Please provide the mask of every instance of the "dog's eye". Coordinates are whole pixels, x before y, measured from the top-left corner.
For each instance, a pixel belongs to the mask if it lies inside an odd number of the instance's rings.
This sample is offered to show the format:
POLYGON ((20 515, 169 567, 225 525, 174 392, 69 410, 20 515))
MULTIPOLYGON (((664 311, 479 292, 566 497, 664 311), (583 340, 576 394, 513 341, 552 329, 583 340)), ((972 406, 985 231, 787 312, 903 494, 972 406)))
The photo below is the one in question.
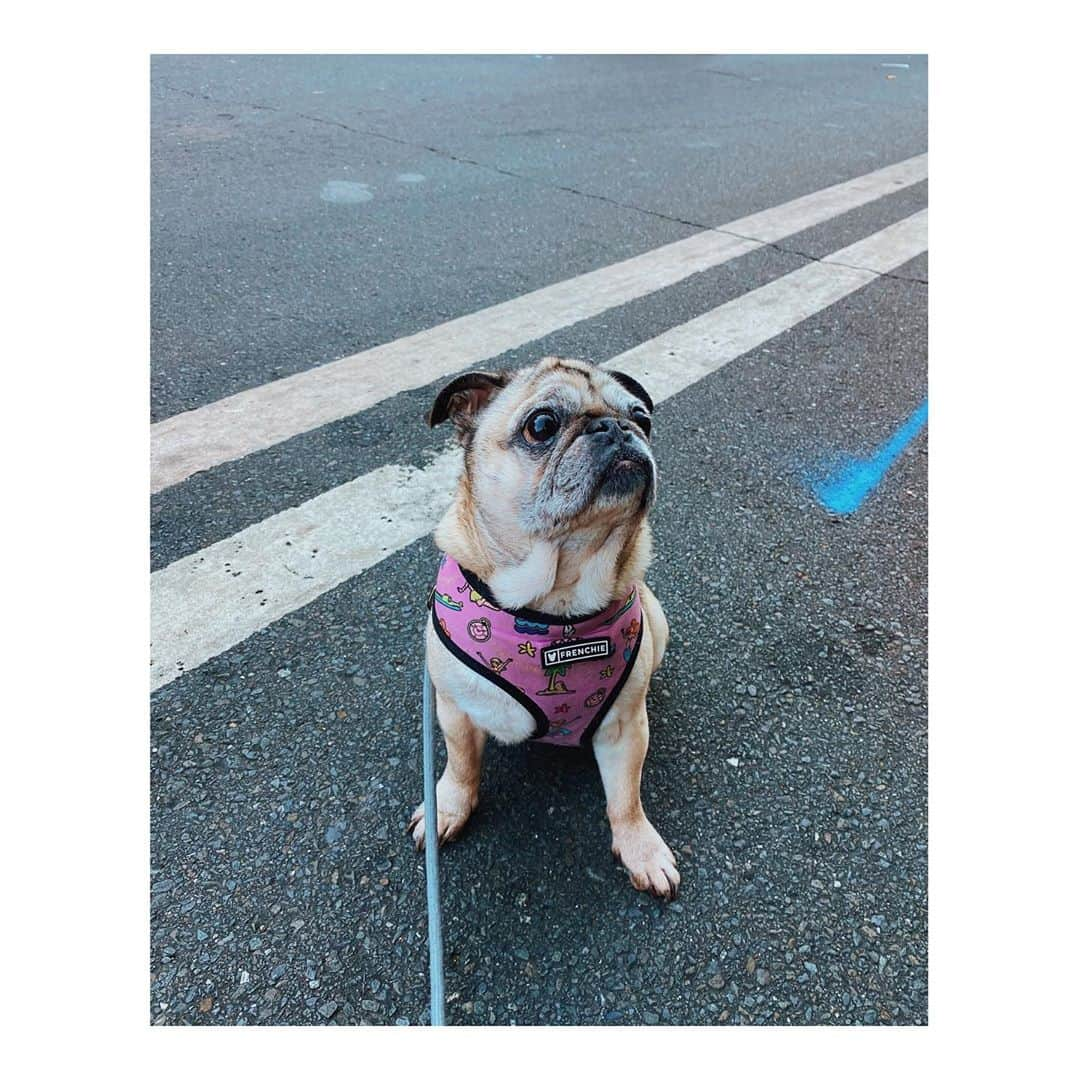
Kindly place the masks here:
POLYGON ((647 412, 643 407, 637 406, 632 411, 631 418, 641 429, 647 438, 651 435, 652 422, 647 412))
POLYGON ((523 428, 523 433, 527 441, 533 444, 543 443, 553 439, 559 428, 559 422, 556 416, 549 410, 537 410, 528 417, 523 428))

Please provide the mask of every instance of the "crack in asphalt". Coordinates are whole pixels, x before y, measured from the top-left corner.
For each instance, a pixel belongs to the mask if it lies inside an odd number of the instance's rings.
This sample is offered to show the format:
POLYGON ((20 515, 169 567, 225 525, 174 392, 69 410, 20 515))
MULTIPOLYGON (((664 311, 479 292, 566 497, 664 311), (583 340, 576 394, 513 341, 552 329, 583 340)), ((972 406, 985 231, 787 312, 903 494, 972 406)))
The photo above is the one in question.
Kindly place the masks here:
POLYGON ((700 69, 707 73, 714 74, 747 82, 758 83, 764 81, 763 77, 757 76, 750 76, 724 70, 720 69, 706 68, 700 69))
MULTIPOLYGON (((348 132, 386 141, 413 149, 420 149, 459 164, 467 165, 583 198, 604 202, 617 207, 704 231, 710 231, 759 244, 764 247, 811 262, 824 262, 828 256, 817 256, 785 245, 738 233, 720 226, 710 225, 621 201, 608 196, 563 185, 467 157, 439 147, 413 141, 370 129, 355 127, 336 120, 332 120, 305 113, 299 113, 260 103, 223 101, 206 94, 159 82, 160 88, 221 106, 244 107, 277 113, 344 130, 348 132)), ((928 285, 928 280, 920 277, 900 275, 894 272, 883 272, 864 267, 848 266, 848 268, 862 270, 880 277, 908 283, 928 285)), ((832 265, 847 266, 833 260, 832 265)))

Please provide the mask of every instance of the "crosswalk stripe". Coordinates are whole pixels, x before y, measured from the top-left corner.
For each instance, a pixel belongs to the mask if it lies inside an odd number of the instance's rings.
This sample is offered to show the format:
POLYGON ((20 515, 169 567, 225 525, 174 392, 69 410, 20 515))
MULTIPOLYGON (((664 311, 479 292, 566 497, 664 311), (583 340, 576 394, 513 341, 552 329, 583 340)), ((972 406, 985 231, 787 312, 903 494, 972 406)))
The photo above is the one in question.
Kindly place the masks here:
MULTIPOLYGON (((151 575, 152 635, 151 686, 156 690, 430 532, 449 503, 460 460, 458 450, 445 450, 422 470, 393 465, 376 469, 167 566, 151 575)), ((721 306, 604 363, 642 379, 656 401, 664 400, 926 250, 927 213, 923 211, 721 306)))
POLYGON ((401 391, 422 386, 468 367, 480 365, 502 353, 780 240, 927 178, 927 159, 925 153, 597 270, 576 276, 471 314, 222 399, 151 425, 151 489, 154 493, 181 482, 193 474, 242 457, 367 408, 401 391))
POLYGON ((655 401, 670 397, 777 334, 778 316, 786 327, 794 325, 926 250, 927 214, 924 209, 836 253, 782 277, 625 352, 603 364, 627 373, 646 385, 655 401))
POLYGON ((151 574, 152 689, 171 681, 425 535, 448 505, 460 465, 460 454, 448 449, 423 470, 388 464, 254 525, 151 574))

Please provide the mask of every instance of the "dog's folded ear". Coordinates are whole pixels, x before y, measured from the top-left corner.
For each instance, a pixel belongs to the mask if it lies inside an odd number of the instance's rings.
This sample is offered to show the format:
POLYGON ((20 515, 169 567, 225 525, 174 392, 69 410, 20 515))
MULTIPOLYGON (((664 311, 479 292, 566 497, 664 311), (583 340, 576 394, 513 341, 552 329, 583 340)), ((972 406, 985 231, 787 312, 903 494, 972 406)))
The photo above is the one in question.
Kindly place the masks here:
POLYGON ((618 382, 630 393, 641 400, 651 414, 654 410, 654 404, 649 394, 639 382, 627 374, 614 370, 606 369, 608 374, 618 382))
POLYGON ((433 427, 448 419, 453 422, 460 436, 466 437, 473 429, 476 416, 511 379, 511 373, 475 371, 458 376, 440 391, 428 415, 428 424, 433 427))

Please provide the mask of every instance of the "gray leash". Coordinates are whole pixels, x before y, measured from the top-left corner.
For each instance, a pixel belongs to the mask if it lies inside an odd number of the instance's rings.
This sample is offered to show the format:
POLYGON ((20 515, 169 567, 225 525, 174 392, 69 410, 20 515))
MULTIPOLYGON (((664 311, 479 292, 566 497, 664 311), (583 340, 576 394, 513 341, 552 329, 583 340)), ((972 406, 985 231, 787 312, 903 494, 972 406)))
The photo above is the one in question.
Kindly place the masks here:
POLYGON ((436 796, 434 738, 434 691, 425 663, 423 687, 423 746, 425 833, 425 867, 428 931, 430 987, 430 1026, 445 1026, 444 999, 443 945, 438 866, 438 813, 436 796))

